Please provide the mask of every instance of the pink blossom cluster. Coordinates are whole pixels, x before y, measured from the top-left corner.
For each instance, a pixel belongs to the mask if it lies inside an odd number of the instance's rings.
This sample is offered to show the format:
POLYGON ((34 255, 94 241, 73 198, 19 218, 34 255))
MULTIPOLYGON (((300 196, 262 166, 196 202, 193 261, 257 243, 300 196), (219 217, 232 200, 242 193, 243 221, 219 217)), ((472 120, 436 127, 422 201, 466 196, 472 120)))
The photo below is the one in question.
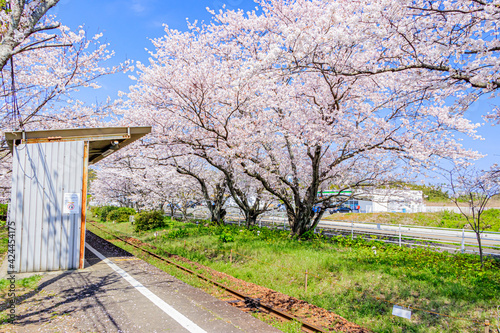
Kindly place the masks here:
POLYGON ((258 12, 228 11, 214 13, 214 22, 208 25, 191 24, 187 33, 166 28, 166 36, 154 40, 149 64, 138 64, 137 84, 131 88, 129 111, 124 115, 133 122, 153 124, 158 155, 165 159, 188 155, 203 159, 237 183, 244 173, 285 205, 294 234, 302 234, 318 222, 321 214, 314 214, 312 208, 317 205, 328 206, 341 199, 330 197, 319 199, 317 193, 320 188, 349 189, 386 184, 405 177, 407 173, 431 168, 443 158, 457 159, 476 158, 480 155, 463 147, 454 137, 456 132, 476 137, 476 125, 463 117, 463 111, 478 95, 495 89, 496 64, 486 65, 495 60, 494 54, 485 55, 483 51, 495 47, 493 41, 481 40, 482 25, 475 21, 497 13, 487 5, 482 13, 475 13, 475 2, 427 1, 379 1, 262 0, 258 12), (440 12, 452 8, 452 12, 463 12, 462 18, 452 14, 450 20, 441 19, 440 12), (463 35, 454 29, 463 24, 472 35, 463 35), (445 36, 451 40, 443 46, 445 36))

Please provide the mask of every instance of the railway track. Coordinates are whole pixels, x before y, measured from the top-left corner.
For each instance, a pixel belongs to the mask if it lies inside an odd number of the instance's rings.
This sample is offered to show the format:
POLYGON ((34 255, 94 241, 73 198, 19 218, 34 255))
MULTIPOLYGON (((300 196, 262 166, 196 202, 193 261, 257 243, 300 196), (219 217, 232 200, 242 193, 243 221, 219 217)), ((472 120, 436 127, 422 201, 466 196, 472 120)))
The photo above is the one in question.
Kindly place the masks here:
POLYGON ((310 324, 293 315, 271 305, 262 302, 258 299, 253 298, 247 295, 218 282, 204 276, 168 259, 161 256, 133 243, 126 240, 100 227, 96 224, 92 222, 92 226, 109 235, 155 258, 178 268, 226 291, 235 297, 240 301, 245 303, 249 307, 261 310, 274 316, 282 320, 289 321, 294 321, 301 324, 302 331, 307 332, 328 332, 320 328, 310 324))

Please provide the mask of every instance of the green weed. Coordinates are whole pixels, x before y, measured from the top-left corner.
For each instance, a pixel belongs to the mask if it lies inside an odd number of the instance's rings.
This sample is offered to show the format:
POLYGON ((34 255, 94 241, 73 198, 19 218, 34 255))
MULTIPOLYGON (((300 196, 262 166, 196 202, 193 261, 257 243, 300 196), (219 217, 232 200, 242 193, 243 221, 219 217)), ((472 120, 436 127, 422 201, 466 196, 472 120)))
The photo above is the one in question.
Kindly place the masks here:
POLYGON ((225 232, 219 235, 219 241, 223 243, 225 243, 234 242, 234 238, 235 239, 233 235, 229 233, 225 233, 225 232))
POLYGON ((6 254, 8 250, 8 229, 6 226, 6 222, 4 221, 0 221, 0 258, 2 258, 4 254, 6 254))
POLYGON ((164 237, 169 239, 184 238, 189 236, 189 233, 187 229, 175 229, 171 231, 164 235, 164 237))

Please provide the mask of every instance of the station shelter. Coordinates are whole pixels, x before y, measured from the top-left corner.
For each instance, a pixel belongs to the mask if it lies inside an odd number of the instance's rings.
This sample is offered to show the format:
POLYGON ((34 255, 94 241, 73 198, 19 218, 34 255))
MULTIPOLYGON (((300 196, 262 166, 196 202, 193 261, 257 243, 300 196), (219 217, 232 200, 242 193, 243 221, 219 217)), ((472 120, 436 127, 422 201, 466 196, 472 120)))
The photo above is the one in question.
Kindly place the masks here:
POLYGON ((11 201, 9 207, 8 222, 14 222, 15 230, 14 272, 37 272, 83 268, 84 262, 88 167, 151 132, 151 127, 105 127, 103 128, 87 128, 8 132, 4 134, 13 156, 11 201))

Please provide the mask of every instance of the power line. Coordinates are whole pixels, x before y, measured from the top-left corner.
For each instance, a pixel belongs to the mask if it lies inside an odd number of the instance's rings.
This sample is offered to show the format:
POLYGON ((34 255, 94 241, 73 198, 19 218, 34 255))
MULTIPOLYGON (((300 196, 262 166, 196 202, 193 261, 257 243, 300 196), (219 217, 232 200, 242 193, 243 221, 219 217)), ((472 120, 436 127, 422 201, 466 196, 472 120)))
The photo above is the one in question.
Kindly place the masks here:
POLYGON ((18 105, 16 91, 15 81, 15 77, 14 64, 13 57, 10 58, 11 66, 11 83, 12 105, 12 120, 15 130, 24 130, 24 127, 18 105), (19 124, 19 127, 17 127, 17 124, 19 124))

